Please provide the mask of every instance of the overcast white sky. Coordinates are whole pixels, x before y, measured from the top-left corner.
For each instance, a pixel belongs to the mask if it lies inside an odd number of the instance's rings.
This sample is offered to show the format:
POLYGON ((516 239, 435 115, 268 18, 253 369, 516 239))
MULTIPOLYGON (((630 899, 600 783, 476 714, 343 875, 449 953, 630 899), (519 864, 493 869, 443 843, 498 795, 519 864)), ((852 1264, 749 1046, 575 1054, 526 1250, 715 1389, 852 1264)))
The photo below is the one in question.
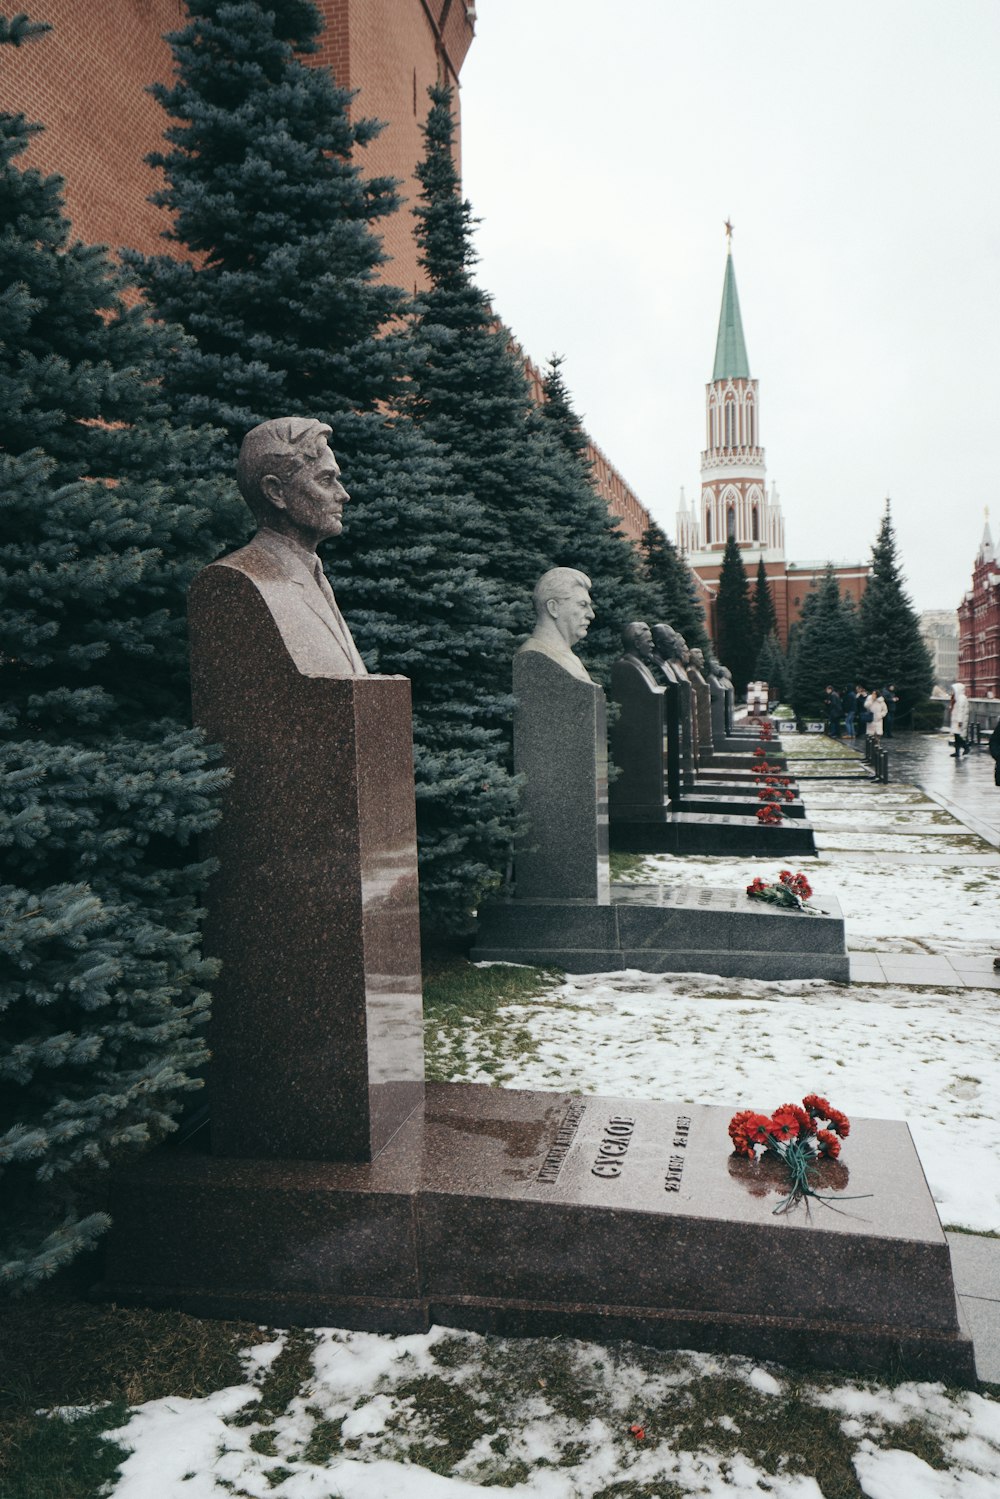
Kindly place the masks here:
POLYGON ((680 485, 695 498, 724 271, 726 217, 735 224, 734 257, 751 373, 760 381, 762 442, 783 502, 789 560, 868 559, 887 494, 891 497, 904 570, 917 608, 954 608, 967 587, 988 503, 995 535, 1000 525, 996 454, 1000 439, 1000 85, 999 0, 754 0, 478 0, 477 35, 462 73, 464 187, 478 215, 479 280, 528 352, 540 363, 555 350, 589 431, 671 535, 680 485))

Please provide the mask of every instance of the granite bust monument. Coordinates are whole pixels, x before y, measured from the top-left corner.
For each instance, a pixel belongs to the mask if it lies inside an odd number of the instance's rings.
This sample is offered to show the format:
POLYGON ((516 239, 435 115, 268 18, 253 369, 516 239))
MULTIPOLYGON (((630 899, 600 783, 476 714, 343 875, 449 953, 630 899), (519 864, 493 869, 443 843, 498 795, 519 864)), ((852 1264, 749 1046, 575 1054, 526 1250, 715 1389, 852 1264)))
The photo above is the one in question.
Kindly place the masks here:
POLYGON ((528 830, 515 849, 515 882, 518 898, 571 898, 608 903, 610 896, 608 850, 607 757, 605 698, 572 648, 584 637, 594 614, 587 575, 570 567, 556 567, 544 573, 532 591, 537 620, 533 633, 515 654, 513 663, 514 719, 514 769, 524 777, 523 807, 528 819, 528 830))
POLYGON ((590 597, 590 579, 583 572, 567 567, 549 569, 540 578, 532 594, 537 618, 533 633, 520 648, 520 652, 540 652, 580 680, 588 682, 592 680, 582 662, 571 649, 584 638, 595 613, 590 597))
POLYGON ((326 578, 316 548, 323 541, 342 532, 343 506, 350 497, 340 481, 340 469, 326 439, 332 430, 318 421, 296 417, 269 420, 253 428, 242 441, 237 468, 237 481, 243 497, 259 525, 252 541, 217 564, 233 575, 226 580, 235 606, 250 586, 265 603, 297 668, 306 675, 335 676, 366 675, 366 668, 326 578))
POLYGON ((194 721, 221 750, 230 777, 221 823, 208 838, 206 851, 219 862, 207 898, 206 951, 222 960, 210 1021, 212 1150, 217 1155, 266 1159, 371 1159, 422 1098, 423 1081, 417 879, 409 683, 405 678, 369 675, 315 554, 319 542, 340 532, 346 493, 323 423, 292 416, 261 423, 244 438, 237 470, 239 486, 259 525, 250 544, 203 569, 191 584, 188 607, 194 721))

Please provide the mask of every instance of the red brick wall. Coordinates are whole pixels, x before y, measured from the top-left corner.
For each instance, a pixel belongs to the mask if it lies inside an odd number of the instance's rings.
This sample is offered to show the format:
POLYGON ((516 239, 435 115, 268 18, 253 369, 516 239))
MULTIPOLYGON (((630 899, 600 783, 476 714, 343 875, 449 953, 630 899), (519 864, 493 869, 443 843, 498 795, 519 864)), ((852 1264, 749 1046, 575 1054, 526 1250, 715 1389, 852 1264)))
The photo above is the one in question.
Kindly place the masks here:
POLYGON ((460 139, 460 105, 456 75, 472 41, 472 24, 467 20, 464 0, 433 0, 326 0, 322 7, 328 18, 350 11, 347 33, 349 72, 346 83, 362 90, 354 106, 362 115, 389 122, 383 132, 359 157, 359 165, 367 176, 388 175, 401 179, 400 192, 406 203, 382 227, 384 246, 392 261, 384 270, 386 278, 411 292, 427 284, 417 262, 418 251, 413 236, 412 210, 416 205, 420 188, 413 171, 425 152, 421 128, 429 110, 428 88, 438 82, 449 82, 455 90, 454 109, 460 139), (437 24, 442 13, 446 13, 443 40, 437 24))
MULTIPOLYGON (((787 649, 790 628, 800 620, 806 597, 812 588, 820 585, 825 575, 826 566, 808 567, 765 562, 765 571, 769 580, 777 617, 780 643, 787 649)), ((842 597, 850 597, 858 605, 867 586, 868 572, 866 563, 835 565, 834 570, 842 597)), ((699 594, 706 611, 706 627, 712 636, 715 632, 714 606, 722 563, 715 565, 699 565, 696 575, 700 585, 699 594)), ((752 594, 756 577, 756 562, 747 569, 752 594)))
POLYGON ((0 107, 46 125, 45 132, 34 139, 22 161, 45 172, 58 172, 65 177, 67 205, 76 237, 117 247, 131 244, 151 253, 167 248, 159 235, 168 223, 166 214, 145 201, 158 185, 158 174, 144 164, 143 156, 160 145, 165 119, 162 109, 144 90, 152 80, 170 80, 172 56, 161 35, 183 25, 185 13, 180 0, 55 0, 28 7, 33 18, 51 22, 53 30, 39 40, 17 49, 5 46, 0 57, 0 107))
MULTIPOLYGON (((52 33, 20 49, 4 48, 0 65, 0 107, 45 124, 45 132, 32 143, 25 161, 47 172, 57 171, 65 177, 67 207, 78 238, 155 252, 171 248, 161 238, 169 217, 145 201, 159 184, 159 174, 144 164, 143 156, 161 146, 167 117, 145 89, 152 81, 170 81, 173 57, 162 36, 187 22, 183 0, 46 0, 36 15, 53 23, 52 33), (109 24, 99 24, 102 10, 109 24)), ((318 0, 326 24, 315 61, 331 67, 339 84, 362 90, 354 108, 390 124, 358 160, 363 173, 401 178, 408 204, 385 225, 385 248, 393 258, 385 276, 409 289, 424 282, 417 265, 411 212, 419 187, 412 174, 424 146, 419 127, 429 108, 426 89, 442 77, 454 84, 474 33, 461 0, 318 0), (437 25, 444 16, 443 43, 437 25)))

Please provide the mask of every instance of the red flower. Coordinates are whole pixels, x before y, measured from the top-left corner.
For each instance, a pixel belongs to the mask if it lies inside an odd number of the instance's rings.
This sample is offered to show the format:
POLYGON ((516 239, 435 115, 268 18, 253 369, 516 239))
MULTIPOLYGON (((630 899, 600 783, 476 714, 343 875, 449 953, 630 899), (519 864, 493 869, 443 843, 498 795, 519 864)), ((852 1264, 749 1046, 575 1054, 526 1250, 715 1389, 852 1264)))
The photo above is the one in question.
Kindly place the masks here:
POLYGON ((744 1129, 745 1136, 754 1143, 764 1144, 768 1143, 768 1137, 775 1134, 772 1118, 751 1111, 748 1115, 744 1129))
POLYGON ((778 1138, 785 1139, 804 1136, 814 1133, 814 1127, 811 1116, 802 1108, 794 1104, 784 1104, 772 1114, 772 1121, 780 1130, 778 1138))
POLYGON ((798 1137, 799 1131, 799 1122, 795 1114, 784 1106, 775 1111, 771 1118, 771 1133, 777 1140, 784 1141, 798 1137))
POLYGON ((832 1159, 836 1159, 839 1155, 841 1150, 841 1144, 836 1134, 824 1129, 819 1129, 816 1137, 820 1147, 819 1152, 820 1156, 832 1159))
POLYGON ((637 1423, 633 1423, 629 1427, 630 1432, 637 1441, 641 1441, 645 1439, 645 1431, 643 1426, 637 1423))
POLYGON ((850 1122, 847 1116, 839 1110, 830 1107, 827 1115, 831 1129, 835 1131, 841 1138, 846 1138, 850 1132, 850 1122))
POLYGON ((826 1099, 817 1094, 808 1094, 803 1099, 803 1106, 813 1116, 825 1118, 829 1118, 830 1105, 826 1099))

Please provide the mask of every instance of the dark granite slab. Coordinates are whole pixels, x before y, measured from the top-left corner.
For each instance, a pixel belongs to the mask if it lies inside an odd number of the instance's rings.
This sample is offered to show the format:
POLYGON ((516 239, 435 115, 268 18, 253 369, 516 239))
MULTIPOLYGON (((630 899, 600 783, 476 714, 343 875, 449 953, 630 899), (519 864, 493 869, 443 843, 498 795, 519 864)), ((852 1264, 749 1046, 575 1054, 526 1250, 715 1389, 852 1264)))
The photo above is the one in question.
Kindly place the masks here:
POLYGON ((613 885, 610 907, 574 902, 508 900, 488 904, 481 908, 473 960, 533 963, 574 972, 614 971, 632 967, 653 972, 699 972, 768 979, 822 977, 842 983, 850 980, 842 913, 835 898, 824 900, 825 914, 802 913, 750 900, 743 890, 712 890, 697 886, 613 885))
POLYGON ((960 1321, 947 1245, 907 1128, 896 1121, 855 1120, 843 1161, 822 1168, 816 1186, 838 1200, 774 1216, 783 1186, 779 1174, 732 1157, 726 1128, 732 1109, 455 1085, 428 1085, 425 1101, 374 1162, 348 1165, 232 1161, 162 1151, 117 1176, 104 1298, 270 1321, 323 1321, 378 1330, 412 1330, 438 1323, 508 1334, 549 1333, 741 1352, 819 1367, 847 1368, 973 1383, 972 1344, 960 1321))
MULTIPOLYGON (((749 815, 752 807, 757 805, 756 792, 751 789, 749 796, 741 793, 740 787, 727 793, 720 784, 712 788, 683 794, 677 803, 675 810, 682 812, 710 813, 714 815, 749 815)), ((803 820, 806 815, 805 804, 797 797, 790 801, 782 801, 780 805, 783 817, 803 820)))
POLYGON ((611 825, 611 847, 620 851, 715 854, 732 854, 770 858, 815 856, 816 848, 813 827, 802 818, 784 821, 775 825, 762 824, 754 814, 745 815, 731 813, 715 814, 704 812, 669 811, 661 821, 620 819, 611 825))

